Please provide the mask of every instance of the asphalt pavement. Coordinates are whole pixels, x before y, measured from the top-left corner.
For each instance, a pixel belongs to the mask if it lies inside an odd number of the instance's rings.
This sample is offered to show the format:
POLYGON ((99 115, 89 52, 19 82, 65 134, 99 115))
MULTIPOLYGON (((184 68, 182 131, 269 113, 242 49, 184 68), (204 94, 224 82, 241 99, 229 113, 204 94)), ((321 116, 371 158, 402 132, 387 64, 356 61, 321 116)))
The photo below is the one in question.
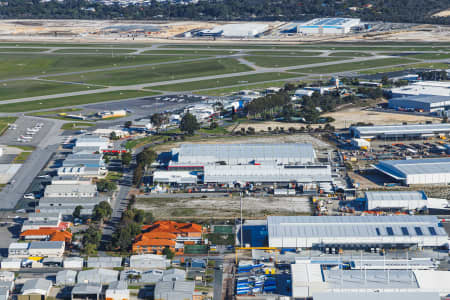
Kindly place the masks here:
POLYGON ((13 209, 19 201, 20 201, 35 177, 37 176, 41 170, 47 163, 57 149, 57 145, 49 146, 43 149, 38 149, 33 152, 12 179, 10 184, 7 184, 0 192, 0 209, 13 209))

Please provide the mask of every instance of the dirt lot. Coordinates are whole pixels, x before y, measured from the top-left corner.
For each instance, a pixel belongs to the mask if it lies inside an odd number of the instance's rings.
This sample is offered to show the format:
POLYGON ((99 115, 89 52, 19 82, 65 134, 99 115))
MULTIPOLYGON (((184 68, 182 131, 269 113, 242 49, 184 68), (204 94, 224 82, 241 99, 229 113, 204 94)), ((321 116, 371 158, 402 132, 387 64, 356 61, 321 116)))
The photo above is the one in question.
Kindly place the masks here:
POLYGON ((336 120, 331 124, 337 128, 337 129, 346 128, 351 124, 359 122, 372 123, 376 125, 403 124, 403 122, 412 123, 425 123, 426 121, 439 122, 440 120, 439 118, 415 115, 404 114, 390 113, 362 110, 359 108, 353 108, 349 109, 336 112, 324 114, 325 117, 330 116, 336 120))
MULTIPOLYGON (((204 198, 196 196, 188 197, 182 197, 178 196, 161 198, 156 195, 152 198, 138 198, 135 207, 141 209, 151 211, 157 219, 170 218, 213 218, 224 219, 238 217, 240 216, 240 197, 210 197, 204 198)), ((243 201, 243 216, 247 218, 262 218, 268 215, 283 215, 310 214, 311 210, 309 199, 306 197, 269 197, 260 197, 262 198, 245 197, 243 201)))

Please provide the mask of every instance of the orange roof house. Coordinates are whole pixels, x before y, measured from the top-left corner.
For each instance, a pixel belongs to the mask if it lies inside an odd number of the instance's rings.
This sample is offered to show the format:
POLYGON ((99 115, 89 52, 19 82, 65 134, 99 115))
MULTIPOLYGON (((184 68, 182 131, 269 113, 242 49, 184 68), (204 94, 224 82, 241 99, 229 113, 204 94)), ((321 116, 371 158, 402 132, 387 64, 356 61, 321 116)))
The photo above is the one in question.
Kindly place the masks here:
POLYGON ((190 223, 180 223, 172 221, 158 221, 150 225, 144 225, 142 228, 143 233, 137 235, 133 244, 133 252, 142 253, 154 253, 159 254, 167 247, 177 254, 183 254, 184 250, 184 244, 196 244, 202 242, 203 229, 201 225, 190 223))
POLYGON ((54 229, 31 229, 25 231, 20 234, 20 237, 24 239, 41 240, 48 239, 52 241, 61 241, 70 242, 72 238, 72 234, 69 232, 65 231, 61 231, 54 229))
POLYGON ((63 241, 66 243, 70 243, 72 239, 72 233, 71 233, 67 231, 56 231, 51 235, 49 240, 52 241, 63 241))

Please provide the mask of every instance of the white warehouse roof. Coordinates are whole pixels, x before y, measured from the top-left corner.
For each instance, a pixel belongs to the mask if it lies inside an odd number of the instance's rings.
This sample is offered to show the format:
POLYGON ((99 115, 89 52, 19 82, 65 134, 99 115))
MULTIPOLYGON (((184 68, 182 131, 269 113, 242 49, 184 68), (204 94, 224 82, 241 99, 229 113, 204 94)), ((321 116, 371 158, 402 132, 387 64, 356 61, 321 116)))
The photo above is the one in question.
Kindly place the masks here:
POLYGON ((433 124, 420 124, 398 125, 391 125, 369 126, 362 126, 350 127, 350 131, 357 137, 368 136, 373 136, 382 135, 386 136, 393 135, 405 135, 428 134, 443 133, 450 132, 450 124, 446 123, 437 123, 433 124))
POLYGON ((252 161, 260 162, 269 161, 273 161, 286 164, 291 163, 311 163, 315 161, 316 155, 312 144, 285 143, 287 144, 184 144, 178 149, 172 149, 173 156, 178 155, 178 163, 197 163, 202 165, 206 163, 213 163, 223 161, 229 164, 247 164, 252 161))
POLYGON ((308 165, 300 166, 266 165, 206 165, 204 168, 204 183, 223 183, 246 182, 254 182, 258 183, 273 182, 297 182, 301 183, 322 182, 332 182, 331 169, 329 165, 308 165))
POLYGON ((301 247, 308 248, 315 246, 326 245, 351 245, 358 244, 362 245, 377 244, 418 244, 424 246, 440 246, 446 243, 448 238, 446 231, 439 225, 439 221, 436 217, 430 216, 404 216, 269 216, 267 219, 269 243, 269 247, 292 247, 297 248, 301 247))
POLYGON ((437 184, 450 182, 450 158, 438 158, 434 159, 389 160, 381 161, 376 165, 373 166, 381 172, 397 180, 402 180, 407 184, 437 184))
POLYGON ((378 208, 399 208, 414 209, 426 207, 428 203, 427 197, 423 191, 372 191, 370 192, 365 192, 366 208, 370 210, 378 208))

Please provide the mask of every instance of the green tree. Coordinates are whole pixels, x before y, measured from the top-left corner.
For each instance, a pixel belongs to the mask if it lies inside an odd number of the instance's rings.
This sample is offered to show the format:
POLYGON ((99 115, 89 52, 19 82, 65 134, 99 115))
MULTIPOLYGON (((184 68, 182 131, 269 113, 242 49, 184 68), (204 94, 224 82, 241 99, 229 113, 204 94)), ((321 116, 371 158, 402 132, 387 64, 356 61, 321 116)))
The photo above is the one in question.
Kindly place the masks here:
POLYGON ((159 132, 160 127, 166 122, 166 116, 160 113, 156 113, 151 116, 151 122, 154 127, 156 127, 156 131, 159 132))
POLYGON ((117 185, 116 183, 105 179, 101 179, 96 182, 97 188, 98 191, 103 192, 107 192, 114 191, 117 189, 117 185))
POLYGON ((116 131, 112 131, 110 134, 109 139, 112 140, 117 140, 118 138, 115 132, 116 131))
POLYGON ((107 201, 102 201, 94 207, 93 212, 93 219, 96 221, 104 220, 110 217, 112 213, 112 209, 110 205, 107 201))
POLYGON ((180 130, 184 132, 190 134, 188 135, 193 135, 195 131, 199 129, 201 127, 200 126, 195 116, 188 112, 188 113, 184 115, 181 121, 180 126, 180 130))
POLYGON ((167 247, 163 249, 162 254, 166 256, 168 260, 169 259, 172 259, 174 256, 174 252, 173 252, 167 247))
POLYGON ((136 158, 137 164, 143 166, 143 167, 150 166, 157 158, 157 153, 153 150, 150 148, 145 148, 143 151, 138 154, 137 154, 136 158))
POLYGON ((132 121, 126 121, 124 125, 126 129, 127 128, 130 128, 132 125, 132 121))
POLYGON ((92 225, 91 224, 84 234, 82 239, 82 243, 85 248, 88 244, 94 245, 96 249, 97 248, 101 240, 101 233, 96 226, 92 225))
POLYGON ((122 152, 121 155, 121 160, 123 165, 129 165, 131 163, 132 159, 132 154, 129 152, 122 152))
POLYGON ((73 214, 72 214, 74 218, 80 218, 81 216, 81 211, 83 207, 81 205, 77 205, 79 206, 76 206, 73 212, 73 214))
POLYGON ((139 185, 141 183, 143 174, 143 169, 141 165, 139 165, 135 168, 133 176, 133 184, 135 185, 139 185))

